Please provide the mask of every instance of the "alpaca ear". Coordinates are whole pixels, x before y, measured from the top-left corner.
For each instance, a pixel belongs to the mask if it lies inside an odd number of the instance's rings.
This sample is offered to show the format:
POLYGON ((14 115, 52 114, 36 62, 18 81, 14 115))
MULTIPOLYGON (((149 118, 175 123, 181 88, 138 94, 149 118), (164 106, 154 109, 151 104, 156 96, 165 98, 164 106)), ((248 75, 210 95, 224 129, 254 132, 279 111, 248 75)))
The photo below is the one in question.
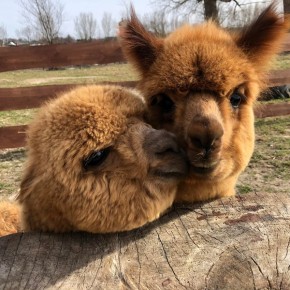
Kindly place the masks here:
POLYGON ((122 49, 125 56, 128 60, 133 63, 139 72, 143 74, 147 72, 156 59, 160 50, 162 49, 163 44, 163 40, 153 35, 152 33, 148 32, 138 19, 134 10, 131 6, 130 18, 129 20, 123 21, 119 24, 119 32, 118 34, 122 49))
POLYGON ((237 44, 248 56, 253 63, 260 68, 263 68, 279 50, 281 46, 283 38, 286 36, 287 29, 289 24, 286 17, 283 20, 283 15, 284 14, 280 15, 276 12, 274 3, 267 7, 256 20, 249 26, 244 28, 238 35, 236 39, 237 44))

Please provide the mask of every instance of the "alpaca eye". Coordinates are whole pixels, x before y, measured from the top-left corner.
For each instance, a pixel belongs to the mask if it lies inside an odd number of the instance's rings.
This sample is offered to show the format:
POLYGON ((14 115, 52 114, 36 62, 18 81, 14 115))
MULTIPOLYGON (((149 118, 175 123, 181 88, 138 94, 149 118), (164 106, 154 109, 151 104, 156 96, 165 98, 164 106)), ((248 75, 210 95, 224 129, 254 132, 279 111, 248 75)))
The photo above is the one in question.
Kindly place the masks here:
POLYGON ((230 102, 233 108, 235 109, 239 108, 240 104, 242 100, 242 96, 241 95, 237 93, 233 93, 230 98, 230 102))
POLYGON ((175 107, 174 103, 167 95, 163 94, 159 94, 155 96, 152 99, 151 105, 156 106, 157 106, 161 109, 163 113, 169 113, 173 111, 175 107))
POLYGON ((91 167, 95 167, 100 165, 104 162, 108 155, 110 150, 108 149, 110 148, 104 148, 106 149, 95 151, 94 151, 87 156, 83 161, 83 166, 86 170, 87 169, 91 167))

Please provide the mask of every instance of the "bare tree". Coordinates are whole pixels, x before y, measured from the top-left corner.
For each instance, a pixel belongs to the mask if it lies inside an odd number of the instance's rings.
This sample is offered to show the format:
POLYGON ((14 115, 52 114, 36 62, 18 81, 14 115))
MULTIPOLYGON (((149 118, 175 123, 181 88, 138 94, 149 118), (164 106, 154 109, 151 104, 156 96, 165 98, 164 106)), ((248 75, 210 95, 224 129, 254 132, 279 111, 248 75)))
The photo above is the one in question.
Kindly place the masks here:
POLYGON ((166 16, 166 14, 164 10, 163 10, 154 11, 154 12, 150 14, 145 14, 143 17, 142 22, 147 29, 155 34, 155 35, 160 36, 165 36, 168 32, 168 22, 166 16))
POLYGON ((7 31, 5 27, 6 26, 0 25, 0 34, 1 46, 4 46, 5 42, 7 38, 7 31))
POLYGON ((163 8, 167 10, 175 10, 189 15, 193 13, 202 11, 205 19, 214 19, 218 24, 219 22, 219 15, 218 2, 233 3, 238 6, 240 5, 238 0, 183 0, 157 0, 156 2, 162 5, 163 8))
POLYGON ((106 11, 103 15, 101 22, 102 30, 103 28, 104 37, 106 38, 115 34, 114 29, 115 26, 116 28, 116 23, 113 19, 111 14, 107 12, 106 11))
POLYGON ((31 42, 34 36, 33 30, 32 27, 28 26, 25 27, 21 29, 16 31, 16 36, 17 34, 18 38, 22 38, 29 43, 31 42))
POLYGON ((64 16, 64 6, 57 0, 19 0, 20 5, 22 9, 24 19, 25 19, 30 25, 47 43, 52 44, 59 35, 60 29, 62 25, 64 16))
POLYGON ((97 22, 92 13, 80 13, 79 16, 76 17, 74 21, 75 29, 76 33, 78 38, 86 40, 90 40, 94 37, 96 36, 97 28, 97 22))
POLYGON ((160 36, 165 36, 172 31, 186 22, 190 22, 190 21, 189 17, 179 17, 179 15, 172 13, 168 14, 165 10, 159 10, 149 14, 145 14, 143 17, 142 22, 147 29, 155 34, 155 35, 160 36))
POLYGON ((290 1, 288 0, 283 0, 284 10, 285 15, 287 13, 289 13, 290 15, 290 1))
POLYGON ((222 23, 224 27, 225 26, 234 28, 237 27, 242 27, 251 22, 256 16, 261 14, 261 13, 265 8, 265 6, 270 3, 268 2, 256 2, 252 4, 249 3, 241 6, 240 8, 236 9, 238 7, 231 5, 228 6, 227 9, 221 9, 219 15, 220 23, 222 23))

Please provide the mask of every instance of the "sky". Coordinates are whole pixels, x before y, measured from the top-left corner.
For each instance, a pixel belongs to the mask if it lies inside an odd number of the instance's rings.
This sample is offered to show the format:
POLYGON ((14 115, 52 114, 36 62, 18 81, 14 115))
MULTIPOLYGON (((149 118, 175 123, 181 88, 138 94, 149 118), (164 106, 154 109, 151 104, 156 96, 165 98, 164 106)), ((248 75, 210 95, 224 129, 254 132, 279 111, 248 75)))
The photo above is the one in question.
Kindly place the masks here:
MULTIPOLYGON (((60 2, 64 4, 64 20, 61 32, 62 36, 69 34, 75 37, 74 24, 74 19, 82 12, 92 12, 99 24, 105 11, 111 13, 113 18, 117 21, 121 20, 122 11, 125 11, 126 4, 131 2, 124 0, 60 0, 60 2)), ((9 37, 16 37, 16 31, 26 26, 21 14, 21 9, 18 0, 0 0, 0 25, 4 26, 9 37)), ((141 15, 149 13, 155 9, 155 7, 151 0, 133 0, 132 2, 137 13, 141 15)))
MULTIPOLYGON (((138 16, 142 16, 145 14, 159 9, 157 5, 152 4, 154 0, 82 0, 59 0, 64 6, 64 20, 61 31, 61 36, 66 36, 69 34, 74 37, 76 37, 74 26, 74 19, 82 12, 86 13, 91 11, 97 20, 99 26, 101 26, 101 19, 105 11, 111 13, 113 18, 118 22, 121 20, 122 12, 126 11, 126 5, 129 6, 130 1, 134 6, 138 16)), ((0 0, 0 26, 4 26, 7 32, 7 36, 12 38, 17 37, 16 31, 24 28, 27 24, 25 23, 21 14, 21 8, 19 4, 19 0, 0 0)), ((252 0, 239 0, 238 3, 248 3, 252 0)), ((266 0, 256 0, 254 2, 263 2, 266 0)), ((275 0, 281 5, 282 0, 275 0)))

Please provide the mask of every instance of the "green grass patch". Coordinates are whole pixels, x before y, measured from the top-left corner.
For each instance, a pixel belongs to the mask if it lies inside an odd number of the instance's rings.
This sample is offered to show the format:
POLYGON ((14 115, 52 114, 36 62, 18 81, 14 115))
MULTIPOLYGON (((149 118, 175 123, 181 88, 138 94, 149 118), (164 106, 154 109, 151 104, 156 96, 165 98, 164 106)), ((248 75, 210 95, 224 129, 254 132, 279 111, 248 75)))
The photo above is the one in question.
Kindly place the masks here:
POLYGON ((69 68, 58 70, 31 69, 0 73, 0 88, 36 86, 44 85, 63 84, 92 84, 106 81, 111 82, 128 81, 137 80, 137 74, 129 64, 124 63, 122 64, 98 65, 81 68, 69 68))
POLYGON ((237 185, 237 192, 240 194, 246 194, 250 192, 253 192, 253 190, 250 186, 246 185, 237 185))
POLYGON ((272 69, 275 70, 280 70, 289 69, 290 67, 290 54, 282 54, 284 55, 279 55, 275 60, 272 65, 272 69))
POLYGON ((290 119, 289 115, 284 117, 275 117, 256 120, 255 124, 256 132, 256 139, 255 150, 249 165, 248 167, 239 180, 237 187, 238 191, 242 193, 248 188, 253 188, 257 191, 265 193, 268 192, 289 193, 290 191, 289 187, 290 173, 290 119))
POLYGON ((36 109, 27 109, 25 110, 20 110, 4 111, 0 111, 0 127, 10 126, 19 125, 24 125, 30 123, 30 122, 33 118, 38 110, 36 109))

